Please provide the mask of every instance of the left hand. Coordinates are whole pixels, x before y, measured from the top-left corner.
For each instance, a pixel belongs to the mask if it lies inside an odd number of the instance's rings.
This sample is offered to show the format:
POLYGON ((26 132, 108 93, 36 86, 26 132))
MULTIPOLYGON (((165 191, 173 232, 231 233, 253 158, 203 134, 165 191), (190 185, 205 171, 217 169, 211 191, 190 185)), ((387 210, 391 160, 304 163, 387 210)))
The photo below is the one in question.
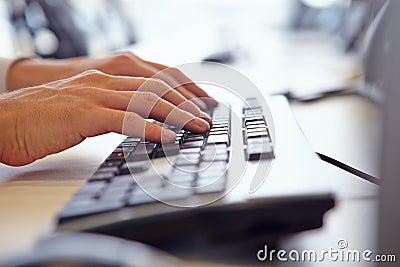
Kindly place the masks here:
POLYGON ((79 58, 60 60, 49 60, 34 58, 17 60, 10 68, 7 78, 7 90, 14 90, 39 85, 73 76, 87 70, 95 69, 111 75, 122 76, 147 77, 155 77, 162 80, 177 91, 185 98, 190 100, 197 105, 200 109, 205 110, 209 107, 213 107, 217 105, 217 101, 212 98, 179 70, 171 68, 161 74, 157 75, 159 72, 168 68, 167 66, 160 64, 146 61, 131 53, 126 52, 103 58, 79 58))

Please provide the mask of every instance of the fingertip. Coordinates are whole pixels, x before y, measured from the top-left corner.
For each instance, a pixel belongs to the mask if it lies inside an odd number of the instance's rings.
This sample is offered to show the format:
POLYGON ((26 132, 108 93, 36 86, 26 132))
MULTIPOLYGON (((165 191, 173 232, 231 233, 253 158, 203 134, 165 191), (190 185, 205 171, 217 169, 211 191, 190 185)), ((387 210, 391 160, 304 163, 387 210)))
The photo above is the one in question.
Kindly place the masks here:
POLYGON ((210 116, 206 113, 205 112, 201 112, 199 116, 199 118, 203 119, 204 120, 211 126, 212 124, 212 120, 210 116))
POLYGON ((211 97, 205 97, 207 98, 202 98, 203 101, 207 103, 206 104, 210 107, 214 107, 218 106, 218 101, 211 97))
POLYGON ((175 141, 176 139, 176 135, 173 131, 166 129, 163 128, 161 134, 161 142, 164 143, 171 143, 175 141))
POLYGON ((190 129, 189 130, 196 133, 204 133, 210 130, 210 126, 208 122, 203 119, 199 118, 196 118, 190 122, 188 126, 189 126, 190 129))
POLYGON ((192 98, 194 99, 190 99, 193 103, 199 107, 202 111, 206 111, 208 108, 205 102, 198 98, 192 98))

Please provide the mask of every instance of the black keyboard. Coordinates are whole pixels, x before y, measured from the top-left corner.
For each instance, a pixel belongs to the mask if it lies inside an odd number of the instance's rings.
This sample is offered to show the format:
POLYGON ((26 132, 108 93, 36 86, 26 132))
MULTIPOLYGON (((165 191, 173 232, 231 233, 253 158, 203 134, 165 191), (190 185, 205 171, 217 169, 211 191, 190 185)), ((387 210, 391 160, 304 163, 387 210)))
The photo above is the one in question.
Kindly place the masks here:
MULTIPOLYGON (((213 123, 209 132, 205 134, 196 134, 157 122, 161 126, 169 129, 175 132, 177 137, 174 143, 163 145, 144 141, 139 138, 127 137, 107 158, 99 168, 77 192, 61 212, 59 217, 61 222, 84 216, 115 210, 128 207, 153 203, 160 199, 164 201, 186 198, 195 195, 224 192, 226 184, 228 163, 230 158, 231 134, 231 111, 229 106, 220 105, 209 112, 213 123), (141 173, 151 168, 151 160, 170 156, 173 160, 167 173, 162 174, 163 178, 151 176, 141 177, 141 173), (151 196, 142 190, 142 186, 151 190, 151 196), (183 188, 183 190, 176 190, 176 186, 183 188), (152 198, 155 194, 157 199, 152 198), (137 184, 140 179, 140 186, 137 184)), ((248 99, 249 105, 243 108, 243 132, 244 152, 247 160, 254 160, 265 159, 274 157, 273 149, 268 127, 261 108, 256 99, 248 99)))

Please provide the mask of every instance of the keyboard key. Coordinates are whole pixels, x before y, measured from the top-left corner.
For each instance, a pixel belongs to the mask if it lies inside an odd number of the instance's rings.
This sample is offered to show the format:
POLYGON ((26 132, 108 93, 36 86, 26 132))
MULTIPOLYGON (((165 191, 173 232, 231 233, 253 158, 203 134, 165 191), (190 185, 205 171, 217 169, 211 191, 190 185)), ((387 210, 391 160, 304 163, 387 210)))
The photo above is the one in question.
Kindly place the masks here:
POLYGON ((163 188, 154 189, 147 193, 138 188, 138 189, 133 191, 128 201, 128 205, 132 206, 153 203, 160 201, 168 201, 182 199, 189 197, 193 194, 193 188, 184 188, 172 185, 168 185, 163 188))
POLYGON ((205 146, 205 147, 203 151, 203 155, 205 154, 212 153, 216 153, 228 151, 228 148, 226 144, 212 144, 205 146))
POLYGON ((226 170, 228 165, 226 162, 202 162, 199 166, 199 171, 202 171, 208 169, 219 169, 226 170))
POLYGON ((120 161, 125 159, 125 156, 123 152, 118 152, 120 153, 111 153, 107 159, 107 161, 120 161))
POLYGON ((107 161, 107 160, 100 166, 103 167, 120 167, 123 163, 123 161, 107 161))
POLYGON ((97 173, 101 173, 110 172, 116 174, 119 172, 119 168, 117 167, 103 167, 99 168, 96 172, 97 173))
POLYGON ((267 132, 267 128, 265 127, 258 127, 256 128, 247 128, 246 130, 246 134, 255 133, 263 132, 267 132))
POLYGON ((252 97, 250 98, 246 98, 245 100, 246 102, 246 106, 248 106, 252 108, 260 107, 260 105, 257 99, 258 98, 252 97))
POLYGON ((200 153, 197 153, 193 154, 180 154, 177 158, 174 163, 175 166, 196 165, 198 165, 200 161, 201 156, 200 153))
POLYGON ((134 179, 139 187, 143 187, 147 189, 154 188, 161 188, 163 185, 166 179, 158 174, 141 174, 143 175, 138 175, 134 177, 134 179))
POLYGON ((267 130, 267 126, 264 124, 257 124, 255 125, 250 125, 246 126, 246 130, 258 129, 263 130, 267 130))
POLYGON ((124 153, 126 151, 128 153, 132 151, 132 150, 125 149, 121 147, 117 147, 113 152, 114 153, 124 153))
POLYGON ((210 133, 208 134, 213 135, 228 135, 229 133, 229 131, 224 129, 225 130, 220 130, 210 131, 210 133))
POLYGON ((216 181, 213 182, 205 185, 200 184, 202 183, 197 184, 197 187, 193 190, 195 190, 195 194, 200 194, 217 193, 225 191, 226 185, 226 178, 224 177, 222 177, 216 181))
POLYGON ((260 123, 265 124, 264 116, 248 116, 250 117, 245 117, 244 120, 244 125, 248 125, 252 123, 260 123))
POLYGON ((224 179, 225 175, 226 177, 227 170, 217 169, 211 169, 198 173, 197 183, 204 184, 208 184, 213 182, 219 179, 224 179))
POLYGON ((243 113, 244 115, 253 114, 263 114, 263 111, 261 107, 255 107, 253 108, 249 107, 247 108, 243 108, 243 113))
POLYGON ((184 173, 186 174, 177 175, 172 174, 167 176, 168 181, 175 185, 189 187, 189 186, 193 186, 193 184, 195 180, 195 174, 191 173, 184 173))
POLYGON ((99 191, 103 189, 106 184, 106 182, 102 181, 95 181, 93 182, 84 184, 78 191, 76 194, 80 194, 93 195, 97 194, 99 191))
POLYGON ((123 164, 120 169, 120 173, 118 174, 122 175, 138 173, 142 172, 148 169, 150 165, 150 162, 148 161, 131 161, 133 162, 128 162, 123 164))
POLYGON ((226 134, 222 135, 210 135, 208 138, 207 143, 210 144, 229 144, 229 136, 226 134))
POLYGON ((180 152, 183 154, 196 154, 200 155, 201 151, 201 148, 199 147, 195 147, 193 148, 181 148, 180 152))
POLYGON ((133 137, 128 137, 121 143, 129 143, 127 142, 134 143, 139 143, 141 142, 141 138, 133 137))
POLYGON ((169 175, 166 177, 173 179, 173 177, 178 176, 186 176, 191 175, 189 176, 194 176, 196 172, 197 172, 199 167, 194 165, 190 165, 188 166, 181 166, 178 168, 172 168, 169 175))
POLYGON ((120 146, 118 147, 127 148, 134 148, 140 143, 138 142, 122 142, 120 146))
POLYGON ((212 180, 215 180, 219 178, 224 176, 227 172, 227 163, 223 161, 217 161, 213 162, 204 162, 200 164, 198 174, 197 172, 198 177, 197 181, 202 180, 208 181, 212 180))
POLYGON ((118 176, 115 176, 110 182, 108 186, 109 187, 131 187, 136 184, 136 182, 134 178, 130 175, 122 175, 118 176))
POLYGON ((268 131, 261 131, 263 132, 258 132, 248 133, 246 134, 246 138, 249 139, 254 138, 269 137, 269 135, 268 131))
POLYGON ((264 126, 266 125, 265 121, 248 121, 250 122, 246 122, 245 125, 247 127, 249 127, 251 125, 264 126))
POLYGON ((125 198, 126 197, 128 192, 131 189, 128 187, 108 187, 102 194, 100 197, 100 200, 103 201, 118 201, 122 202, 125 198))
POLYGON ((204 141, 205 137, 202 135, 198 136, 194 136, 186 138, 185 137, 185 142, 200 141, 204 141))
POLYGON ((180 147, 181 149, 192 148, 201 148, 203 146, 204 142, 202 141, 193 141, 189 142, 185 141, 180 147))
POLYGON ((193 188, 184 188, 173 185, 172 185, 167 184, 164 188, 160 188, 160 190, 158 191, 151 192, 152 195, 161 201, 169 201, 173 200, 184 199, 190 197, 193 193, 193 188))
POLYGON ((80 206, 76 206, 70 207, 66 206, 60 214, 61 219, 64 219, 73 217, 77 217, 85 215, 89 215, 103 212, 110 211, 121 208, 125 205, 121 202, 99 201, 90 205, 80 206))
POLYGON ((89 182, 101 181, 105 181, 110 179, 114 177, 115 175, 115 173, 113 172, 96 172, 96 173, 92 175, 89 179, 89 182))
POLYGON ((246 152, 247 160, 251 161, 253 160, 266 159, 270 159, 274 158, 273 148, 271 143, 263 143, 262 145, 258 144, 249 144, 247 147, 246 152))
POLYGON ((136 189, 136 190, 132 192, 127 202, 128 206, 133 206, 147 204, 151 203, 155 203, 156 201, 155 199, 148 195, 143 191, 139 188, 136 189))
POLYGON ((203 154, 202 159, 202 161, 208 162, 215 161, 228 161, 229 157, 228 153, 226 150, 225 153, 213 154, 203 154))
POLYGON ((173 156, 179 154, 180 149, 178 144, 165 144, 161 146, 156 148, 155 154, 155 158, 159 158, 169 156, 173 156))
POLYGON ((140 143, 127 159, 127 161, 140 161, 150 159, 154 150, 156 146, 156 144, 152 143, 140 143))
POLYGON ((247 143, 248 145, 257 144, 270 143, 271 141, 269 137, 260 137, 258 138, 252 138, 247 140, 247 143))

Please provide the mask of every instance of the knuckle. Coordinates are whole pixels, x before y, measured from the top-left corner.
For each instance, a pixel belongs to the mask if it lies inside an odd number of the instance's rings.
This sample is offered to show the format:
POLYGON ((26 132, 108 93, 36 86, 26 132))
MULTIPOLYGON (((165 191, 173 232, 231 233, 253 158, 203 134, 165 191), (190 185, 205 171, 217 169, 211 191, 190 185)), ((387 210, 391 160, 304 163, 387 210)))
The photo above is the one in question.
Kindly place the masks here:
POLYGON ((92 112, 94 111, 96 107, 90 102, 80 100, 76 102, 76 105, 78 112, 86 112, 84 113, 92 112))
POLYGON ((152 104, 156 103, 159 99, 159 96, 156 94, 152 92, 143 92, 142 95, 143 98, 146 103, 152 104))
POLYGON ((74 87, 70 89, 72 93, 77 94, 81 96, 89 96, 93 94, 95 92, 96 88, 90 87, 74 87))
POLYGON ((139 57, 134 54, 130 52, 121 52, 123 53, 119 53, 113 56, 113 60, 114 59, 117 61, 134 61, 140 60, 139 57))
POLYGON ((151 84, 151 85, 159 87, 164 89, 168 89, 169 91, 170 87, 166 82, 161 79, 157 78, 148 78, 148 80, 151 84))
POLYGON ((93 103, 86 101, 81 98, 73 97, 67 97, 65 100, 69 102, 69 111, 72 117, 77 118, 83 118, 86 114, 90 114, 94 112, 96 108, 96 107, 93 103))
POLYGON ((92 69, 93 70, 88 70, 84 72, 83 72, 81 77, 85 79, 102 79, 108 76, 104 73, 98 70, 92 69))
POLYGON ((167 71, 170 75, 177 76, 183 75, 183 73, 178 69, 174 67, 169 67, 167 70, 167 71))

